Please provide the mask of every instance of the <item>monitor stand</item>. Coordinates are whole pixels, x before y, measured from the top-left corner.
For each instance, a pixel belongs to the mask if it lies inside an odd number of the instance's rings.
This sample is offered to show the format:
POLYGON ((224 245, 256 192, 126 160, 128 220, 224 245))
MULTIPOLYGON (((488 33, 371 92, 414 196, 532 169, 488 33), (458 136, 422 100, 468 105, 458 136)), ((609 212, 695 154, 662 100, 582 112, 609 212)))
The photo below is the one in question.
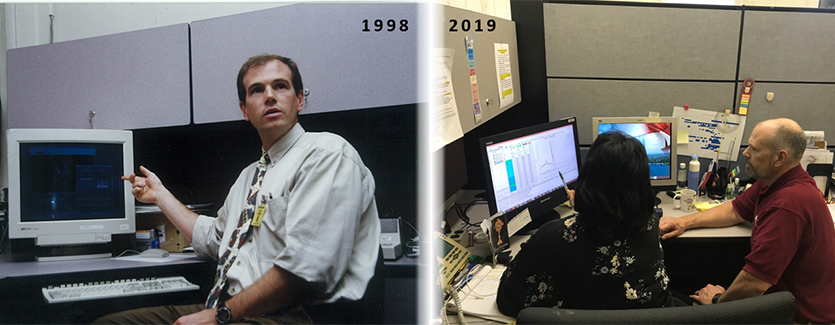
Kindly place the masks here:
POLYGON ((654 209, 659 218, 663 216, 663 209, 658 206, 662 203, 662 199, 657 196, 661 193, 656 191, 655 193, 654 202, 654 209))

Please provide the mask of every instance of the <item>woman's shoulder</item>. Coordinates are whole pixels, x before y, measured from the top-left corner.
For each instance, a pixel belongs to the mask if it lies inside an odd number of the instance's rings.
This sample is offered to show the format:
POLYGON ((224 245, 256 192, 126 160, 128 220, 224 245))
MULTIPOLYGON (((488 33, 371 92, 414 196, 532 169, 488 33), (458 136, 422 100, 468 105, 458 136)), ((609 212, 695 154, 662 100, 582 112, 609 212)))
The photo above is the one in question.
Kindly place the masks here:
POLYGON ((583 231, 583 227, 578 223, 579 215, 575 214, 568 217, 554 220, 544 223, 534 234, 531 239, 535 241, 560 242, 566 242, 570 243, 575 241, 578 235, 583 231))

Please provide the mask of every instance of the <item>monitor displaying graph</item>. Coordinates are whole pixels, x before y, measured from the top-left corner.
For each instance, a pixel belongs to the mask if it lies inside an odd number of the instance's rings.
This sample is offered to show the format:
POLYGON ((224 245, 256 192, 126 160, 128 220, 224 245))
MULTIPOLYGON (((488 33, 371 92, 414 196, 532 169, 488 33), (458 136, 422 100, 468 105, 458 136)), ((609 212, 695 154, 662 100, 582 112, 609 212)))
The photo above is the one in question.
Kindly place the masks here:
POLYGON ((523 135, 502 141, 489 144, 485 147, 487 158, 489 162, 489 171, 496 207, 499 212, 506 212, 527 204, 563 187, 563 182, 560 178, 561 172, 567 183, 576 180, 579 174, 574 124, 567 124, 561 126, 523 135))

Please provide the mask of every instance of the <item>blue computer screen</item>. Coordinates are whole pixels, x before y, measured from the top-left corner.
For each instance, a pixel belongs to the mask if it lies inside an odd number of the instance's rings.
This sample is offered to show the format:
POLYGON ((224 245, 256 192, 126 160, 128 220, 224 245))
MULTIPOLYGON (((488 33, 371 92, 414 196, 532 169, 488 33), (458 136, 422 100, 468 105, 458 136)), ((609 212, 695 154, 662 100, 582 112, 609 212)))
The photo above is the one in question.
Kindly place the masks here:
POLYGON ((671 123, 600 123, 598 127, 599 134, 611 131, 619 131, 638 139, 645 147, 649 161, 650 173, 650 179, 671 179, 672 175, 671 160, 672 156, 671 151, 671 123))
POLYGON ((21 205, 21 220, 24 222, 124 218, 124 182, 120 180, 123 163, 122 144, 56 143, 20 143, 21 205))

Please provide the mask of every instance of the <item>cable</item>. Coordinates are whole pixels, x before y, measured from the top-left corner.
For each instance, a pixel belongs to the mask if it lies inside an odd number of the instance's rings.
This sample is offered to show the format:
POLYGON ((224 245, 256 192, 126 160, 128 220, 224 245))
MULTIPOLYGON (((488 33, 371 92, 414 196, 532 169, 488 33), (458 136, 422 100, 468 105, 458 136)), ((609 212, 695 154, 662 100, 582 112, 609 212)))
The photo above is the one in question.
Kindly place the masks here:
POLYGON ((468 324, 464 315, 463 310, 461 307, 461 302, 460 298, 458 294, 457 286, 453 285, 449 285, 445 291, 451 296, 443 303, 441 311, 441 316, 444 324, 448 325, 449 322, 446 311, 446 306, 450 299, 454 300, 455 305, 458 316, 461 324, 466 325, 468 324))
POLYGON ((114 257, 122 257, 125 253, 129 253, 129 252, 133 253, 140 254, 141 252, 134 250, 128 249, 124 251, 117 256, 114 257))
POLYGON ((401 217, 399 216, 398 215, 397 219, 405 223, 413 229, 418 237, 420 237, 420 233, 417 228, 416 228, 410 223, 401 217))
POLYGON ((488 203, 484 200, 475 200, 465 204, 461 204, 455 203, 448 209, 444 213, 444 217, 448 214, 450 210, 455 209, 456 212, 460 220, 468 226, 479 227, 479 225, 471 222, 468 216, 466 211, 471 207, 476 204, 484 204, 488 203), (463 210, 461 207, 462 205, 467 205, 463 210))

